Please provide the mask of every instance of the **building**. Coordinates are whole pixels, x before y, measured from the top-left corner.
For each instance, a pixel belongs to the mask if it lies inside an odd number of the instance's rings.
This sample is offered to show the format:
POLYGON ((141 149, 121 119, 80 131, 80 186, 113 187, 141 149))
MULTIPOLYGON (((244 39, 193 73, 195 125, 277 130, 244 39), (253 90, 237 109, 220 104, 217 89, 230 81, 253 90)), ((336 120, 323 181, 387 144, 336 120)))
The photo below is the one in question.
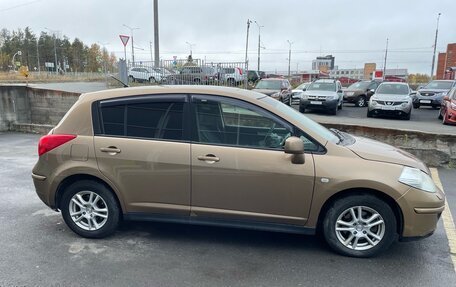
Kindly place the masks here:
MULTIPOLYGON (((365 63, 364 68, 346 69, 337 69, 329 71, 330 77, 337 78, 348 78, 356 80, 370 80, 374 78, 376 71, 382 71, 381 75, 383 76, 383 71, 375 69, 376 65, 375 63, 365 63)), ((408 69, 386 69, 386 73, 385 77, 396 78, 406 80, 408 75, 408 69)))
POLYGON ((452 75, 454 78, 454 74, 452 70, 453 67, 456 67, 456 43, 451 43, 447 45, 447 51, 444 53, 439 53, 438 56, 437 70, 436 79, 440 80, 443 79, 451 79, 452 75))
POLYGON ((331 55, 326 55, 328 56, 320 56, 316 58, 316 59, 312 61, 312 70, 317 70, 324 71, 333 70, 335 66, 335 57, 331 55))

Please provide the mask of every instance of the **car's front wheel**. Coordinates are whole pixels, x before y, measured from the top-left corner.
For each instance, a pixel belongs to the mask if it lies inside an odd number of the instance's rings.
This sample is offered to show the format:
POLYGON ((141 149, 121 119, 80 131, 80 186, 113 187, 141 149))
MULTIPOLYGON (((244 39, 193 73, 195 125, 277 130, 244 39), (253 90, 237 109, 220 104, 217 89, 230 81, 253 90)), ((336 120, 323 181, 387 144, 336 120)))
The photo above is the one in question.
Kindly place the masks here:
POLYGON ((323 231, 325 239, 331 248, 337 252, 343 255, 355 257, 372 257, 386 250, 397 239, 396 218, 392 209, 386 202, 375 196, 367 194, 357 194, 355 195, 347 196, 334 201, 328 209, 323 221, 323 231))
POLYGON ((355 106, 360 107, 365 107, 367 104, 365 96, 362 95, 358 97, 355 103, 355 106))
POLYGON ((72 184, 65 189, 60 203, 60 207, 64 221, 74 232, 81 236, 89 238, 103 238, 113 233, 117 228, 120 218, 120 208, 112 192, 104 185, 98 182, 89 180, 82 180, 72 184))

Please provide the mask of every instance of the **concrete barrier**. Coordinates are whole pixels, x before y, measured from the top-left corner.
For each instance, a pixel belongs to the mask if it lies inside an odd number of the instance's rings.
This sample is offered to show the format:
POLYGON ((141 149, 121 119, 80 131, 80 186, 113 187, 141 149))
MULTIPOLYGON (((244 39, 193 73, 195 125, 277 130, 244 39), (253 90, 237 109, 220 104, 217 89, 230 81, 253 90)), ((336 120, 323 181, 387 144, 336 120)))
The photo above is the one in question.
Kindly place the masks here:
MULTIPOLYGON (((15 131, 45 134, 51 130, 60 120, 69 109, 77 100, 80 94, 67 92, 34 88, 28 87, 24 85, 10 85, 6 86, 0 86, 0 131, 15 131)), ((436 134, 410 130, 401 130, 385 128, 346 124, 341 123, 335 124, 323 123, 323 125, 329 128, 335 128, 352 134, 377 140, 403 149, 415 155, 430 166, 445 166, 456 168, 456 135, 440 134, 436 134)))

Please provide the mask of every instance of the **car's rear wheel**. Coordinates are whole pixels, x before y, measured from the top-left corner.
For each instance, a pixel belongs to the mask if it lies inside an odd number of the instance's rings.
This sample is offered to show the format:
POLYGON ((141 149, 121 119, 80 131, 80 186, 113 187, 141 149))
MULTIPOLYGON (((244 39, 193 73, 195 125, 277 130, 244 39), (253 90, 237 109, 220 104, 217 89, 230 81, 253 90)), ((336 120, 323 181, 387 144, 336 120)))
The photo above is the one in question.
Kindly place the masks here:
POLYGON ((60 203, 60 207, 64 221, 74 232, 81 236, 89 238, 103 238, 113 233, 117 228, 120 218, 120 208, 112 192, 104 185, 98 182, 89 180, 83 180, 74 183, 65 189, 60 203))
POLYGON ((306 109, 302 106, 300 104, 299 108, 299 112, 301 113, 305 113, 306 109))
POLYGON ((362 95, 358 97, 355 103, 355 106, 360 107, 365 107, 366 105, 366 100, 365 96, 362 95))
POLYGON ((330 115, 336 115, 339 108, 337 104, 335 107, 336 108, 331 109, 329 112, 330 115))
POLYGON ((411 118, 411 112, 410 112, 404 116, 403 117, 404 120, 410 120, 411 118))
POLYGON ((355 257, 372 257, 386 250, 397 239, 396 218, 392 209, 386 202, 372 195, 366 194, 358 194, 341 198, 333 202, 329 208, 323 221, 323 231, 325 239, 331 248, 337 252, 343 255, 355 257))
POLYGON ((157 82, 155 78, 154 77, 150 77, 149 79, 149 83, 154 84, 157 82))
POLYGON ((232 78, 231 78, 227 80, 228 86, 234 87, 235 85, 236 87, 236 81, 232 78))
POLYGON ((135 78, 134 77, 130 75, 129 78, 129 82, 135 82, 135 78))

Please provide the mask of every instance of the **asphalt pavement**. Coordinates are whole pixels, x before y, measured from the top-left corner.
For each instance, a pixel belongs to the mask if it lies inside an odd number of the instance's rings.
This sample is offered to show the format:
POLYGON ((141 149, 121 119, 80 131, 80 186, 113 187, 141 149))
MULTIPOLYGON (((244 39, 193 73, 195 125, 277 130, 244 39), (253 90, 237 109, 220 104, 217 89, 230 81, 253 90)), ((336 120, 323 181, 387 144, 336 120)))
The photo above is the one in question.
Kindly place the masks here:
MULTIPOLYGON (((37 135, 10 133, 0 133, 0 243, 0 286, 362 286, 456 286, 456 274, 449 255, 448 241, 441 221, 435 234, 429 238, 420 241, 394 244, 391 249, 380 257, 369 259, 355 259, 334 254, 319 237, 222 228, 135 222, 125 222, 113 236, 106 239, 94 240, 83 239, 67 228, 60 215, 46 207, 36 196, 30 175, 31 169, 37 159, 37 135)), ((456 215, 456 170, 439 170, 452 210, 456 215)))

